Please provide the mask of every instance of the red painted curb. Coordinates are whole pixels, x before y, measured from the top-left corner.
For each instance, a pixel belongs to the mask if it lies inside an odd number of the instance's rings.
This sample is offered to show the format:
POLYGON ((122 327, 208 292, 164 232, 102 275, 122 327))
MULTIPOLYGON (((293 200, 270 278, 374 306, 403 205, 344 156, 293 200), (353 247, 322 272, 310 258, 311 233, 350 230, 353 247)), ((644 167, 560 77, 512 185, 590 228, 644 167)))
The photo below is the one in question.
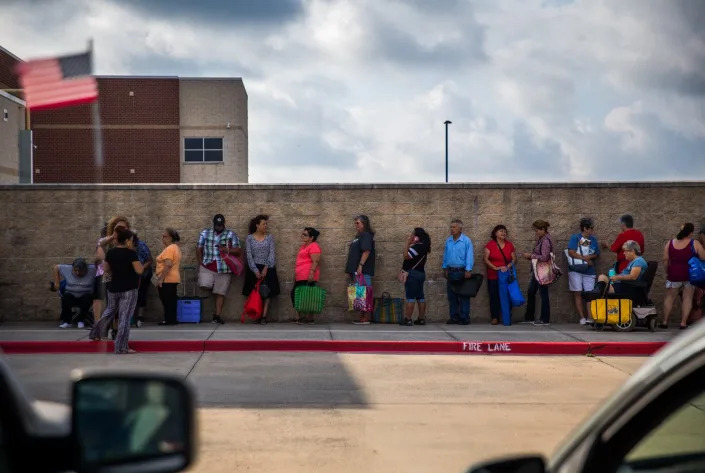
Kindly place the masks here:
POLYGON ((205 351, 205 345, 203 340, 164 340, 162 341, 133 341, 129 342, 130 347, 139 352, 201 352, 205 351))
MULTIPOLYGON (((34 354, 51 353, 58 354, 65 353, 69 354, 92 353, 114 353, 114 341, 108 341, 95 342, 91 341, 0 341, 0 350, 6 354, 34 354)), ((173 341, 131 341, 129 346, 139 352, 204 352, 204 341, 175 340, 173 341)))
MULTIPOLYGON (((492 355, 500 354, 509 355, 559 355, 636 356, 649 356, 663 347, 667 342, 549 342, 421 341, 285 340, 156 340, 154 341, 131 341, 130 346, 138 352, 277 351, 351 352, 356 353, 456 353, 492 355)), ((0 349, 7 354, 78 353, 113 353, 114 348, 113 342, 68 341, 0 341, 0 349)))
POLYGON ((599 356, 650 356, 665 346, 668 342, 590 342, 590 353, 599 356))

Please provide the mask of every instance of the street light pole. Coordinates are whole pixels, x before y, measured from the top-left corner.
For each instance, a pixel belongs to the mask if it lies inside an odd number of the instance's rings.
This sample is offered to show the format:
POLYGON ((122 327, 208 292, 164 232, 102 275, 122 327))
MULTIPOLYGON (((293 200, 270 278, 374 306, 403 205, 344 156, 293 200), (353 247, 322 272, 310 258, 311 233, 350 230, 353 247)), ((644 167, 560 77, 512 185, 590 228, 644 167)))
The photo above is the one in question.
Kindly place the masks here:
POLYGON ((448 125, 452 123, 449 119, 444 122, 445 126, 445 182, 448 183, 448 125))

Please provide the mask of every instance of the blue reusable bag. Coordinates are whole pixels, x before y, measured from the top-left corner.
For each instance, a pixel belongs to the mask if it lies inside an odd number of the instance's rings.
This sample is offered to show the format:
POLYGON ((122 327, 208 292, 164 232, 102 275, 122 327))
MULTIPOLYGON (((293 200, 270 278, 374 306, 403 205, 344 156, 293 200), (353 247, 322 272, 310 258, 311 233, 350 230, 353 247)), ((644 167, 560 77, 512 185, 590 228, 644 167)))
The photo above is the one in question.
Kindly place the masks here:
POLYGON ((705 261, 700 260, 697 256, 693 256, 688 262, 689 268, 689 281, 693 284, 698 286, 702 286, 705 282, 705 261))
POLYGON ((512 307, 518 307, 523 305, 526 301, 523 295, 519 286, 516 274, 516 268, 512 267, 511 275, 512 277, 510 282, 508 282, 507 286, 512 307))

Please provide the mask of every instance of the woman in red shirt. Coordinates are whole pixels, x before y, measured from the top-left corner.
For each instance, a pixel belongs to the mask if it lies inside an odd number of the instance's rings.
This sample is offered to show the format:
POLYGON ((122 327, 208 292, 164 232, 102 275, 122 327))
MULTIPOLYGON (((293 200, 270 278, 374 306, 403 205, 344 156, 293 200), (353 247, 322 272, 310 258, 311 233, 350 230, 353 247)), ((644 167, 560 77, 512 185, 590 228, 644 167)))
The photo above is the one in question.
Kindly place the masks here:
POLYGON ((484 251, 484 262, 487 268, 487 284, 490 300, 491 324, 497 325, 501 316, 501 307, 498 277, 498 271, 506 272, 516 263, 516 251, 514 246, 507 238, 508 233, 507 228, 503 225, 498 225, 491 231, 491 239, 486 245, 484 251))
MULTIPOLYGON (((295 282, 291 292, 291 296, 292 304, 295 304, 295 292, 297 287, 305 285, 311 286, 315 286, 320 276, 320 263, 321 251, 320 247, 316 241, 321 232, 311 227, 306 227, 301 234, 301 238, 302 244, 298 252, 295 265, 295 282)), ((310 324, 314 324, 313 314, 297 314, 293 321, 298 324, 304 322, 310 324)))

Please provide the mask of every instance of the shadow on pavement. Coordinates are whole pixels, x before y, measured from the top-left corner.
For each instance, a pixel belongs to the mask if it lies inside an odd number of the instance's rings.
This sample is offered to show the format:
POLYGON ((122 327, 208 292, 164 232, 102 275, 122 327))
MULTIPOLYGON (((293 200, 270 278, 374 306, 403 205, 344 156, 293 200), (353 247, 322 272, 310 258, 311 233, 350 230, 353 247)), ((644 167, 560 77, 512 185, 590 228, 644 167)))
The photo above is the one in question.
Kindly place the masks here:
POLYGON ((214 352, 210 353, 148 353, 118 356, 111 354, 83 354, 61 355, 57 354, 3 355, 13 373, 30 395, 40 400, 70 403, 70 372, 76 368, 169 373, 187 378, 196 392, 197 404, 202 407, 281 408, 310 409, 349 408, 365 408, 368 404, 363 390, 344 365, 337 353, 245 352, 214 352))
POLYGON ((301 353, 242 352, 238 353, 206 353, 188 378, 197 389, 199 405, 206 407, 279 408, 300 408, 320 409, 349 407, 359 409, 368 405, 362 389, 351 375, 336 353, 301 353))

